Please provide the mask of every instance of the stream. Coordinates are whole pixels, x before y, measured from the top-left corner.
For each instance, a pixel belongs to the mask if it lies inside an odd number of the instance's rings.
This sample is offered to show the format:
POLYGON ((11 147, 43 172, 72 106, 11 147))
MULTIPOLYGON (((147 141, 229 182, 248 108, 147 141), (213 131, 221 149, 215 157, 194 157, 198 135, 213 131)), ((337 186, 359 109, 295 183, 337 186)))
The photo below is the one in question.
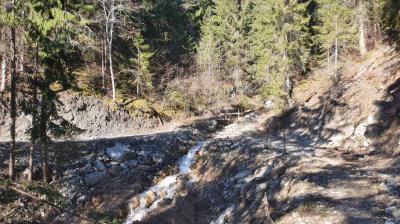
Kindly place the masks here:
POLYGON ((187 154, 179 159, 177 164, 179 168, 179 172, 180 173, 168 176, 163 179, 156 185, 148 189, 137 196, 140 204, 135 206, 130 202, 129 214, 124 224, 130 224, 136 221, 140 221, 144 219, 148 213, 152 211, 158 207, 159 202, 168 198, 172 200, 176 190, 176 182, 178 177, 182 175, 188 174, 190 172, 190 168, 192 164, 197 151, 201 149, 205 142, 200 140, 195 146, 191 148, 187 154), (149 196, 150 195, 156 199, 149 205, 146 201, 149 196))

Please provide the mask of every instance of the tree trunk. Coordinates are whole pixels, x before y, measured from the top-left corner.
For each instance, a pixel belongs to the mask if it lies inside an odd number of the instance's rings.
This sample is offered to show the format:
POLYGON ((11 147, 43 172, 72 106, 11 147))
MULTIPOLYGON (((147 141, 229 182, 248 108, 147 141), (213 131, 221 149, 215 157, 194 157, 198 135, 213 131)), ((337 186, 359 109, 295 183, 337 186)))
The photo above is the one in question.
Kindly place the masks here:
POLYGON ((105 64, 107 52, 106 54, 106 44, 104 40, 102 42, 102 48, 101 59, 102 75, 102 86, 104 91, 106 89, 105 84, 105 69, 106 65, 105 64))
MULTIPOLYGON (((32 127, 31 142, 29 154, 29 167, 28 180, 31 181, 33 180, 33 174, 34 170, 33 169, 34 157, 34 153, 36 140, 36 136, 33 134, 37 132, 37 116, 36 109, 34 109, 32 115, 32 127)), ((37 94, 37 92, 36 87, 32 87, 34 88, 33 93, 33 105, 38 105, 37 94)))
POLYGON ((4 92, 5 91, 6 83, 6 60, 5 56, 1 56, 3 57, 0 57, 1 65, 1 77, 0 92, 4 92))
POLYGON ((33 163, 34 151, 34 147, 35 145, 33 140, 31 140, 31 143, 29 153, 29 165, 28 170, 29 168, 28 177, 28 181, 32 181, 33 179, 33 163))
MULTIPOLYGON (((16 77, 17 73, 16 72, 16 35, 15 28, 14 25, 11 29, 12 47, 12 64, 11 85, 11 103, 10 107, 11 121, 10 133, 11 139, 11 148, 9 154, 9 177, 10 179, 14 179, 15 175, 15 154, 14 152, 16 148, 16 112, 16 77)), ((15 0, 13 0, 13 14, 15 14, 15 0)))
MULTIPOLYGON (((6 77, 7 79, 6 72, 6 55, 4 51, 3 51, 1 52, 0 53, 0 93, 4 92, 5 91, 6 83, 6 77)), ((0 29, 0 44, 3 43, 4 43, 3 32, 3 30, 1 26, 0 29)))
POLYGON ((47 119, 47 101, 46 97, 42 92, 42 99, 40 113, 40 122, 39 126, 40 140, 41 147, 42 167, 42 172, 43 180, 46 184, 47 183, 49 182, 48 163, 47 141, 47 123, 46 125, 47 119))
POLYGON ((42 156, 42 166, 43 182, 48 183, 49 183, 48 159, 48 155, 47 144, 46 140, 44 140, 41 142, 42 156))
MULTIPOLYGON (((32 125, 31 142, 29 154, 29 167, 28 180, 31 181, 33 180, 33 175, 34 169, 33 171, 34 156, 35 144, 37 139, 36 138, 35 133, 37 133, 38 124, 37 121, 37 110, 33 108, 32 117, 32 125)), ((35 61, 35 74, 36 76, 39 70, 39 61, 38 48, 38 44, 36 44, 35 61)), ((33 89, 33 100, 32 104, 36 106, 38 103, 37 92, 36 83, 32 83, 33 89)))
POLYGON ((328 73, 329 72, 330 72, 331 65, 331 61, 330 58, 331 60, 330 56, 331 52, 330 53, 331 43, 330 41, 328 44, 327 60, 328 73))
POLYGON ((365 31, 365 10, 363 2, 363 0, 359 0, 359 49, 361 56, 365 56, 367 52, 366 42, 365 31))
POLYGON ((114 73, 113 68, 112 50, 112 42, 110 42, 109 45, 109 66, 111 79, 112 89, 112 98, 114 102, 116 100, 116 96, 115 81, 114 73))
POLYGON ((336 30, 335 33, 336 31, 335 38, 335 59, 333 60, 335 60, 334 64, 335 62, 335 80, 337 83, 338 79, 338 19, 336 19, 335 30, 336 30))
POLYGON ((115 19, 116 21, 115 14, 115 8, 114 10, 115 5, 115 1, 113 0, 111 0, 110 9, 110 20, 107 21, 107 24, 109 21, 108 31, 107 36, 108 34, 108 44, 109 64, 111 80, 112 88, 112 98, 115 103, 116 97, 116 89, 114 72, 113 67, 112 48, 113 39, 114 25, 115 19))
POLYGON ((137 48, 137 54, 138 66, 137 71, 138 69, 137 85, 137 94, 139 97, 140 93, 140 85, 141 79, 143 76, 141 66, 141 52, 138 46, 137 48))

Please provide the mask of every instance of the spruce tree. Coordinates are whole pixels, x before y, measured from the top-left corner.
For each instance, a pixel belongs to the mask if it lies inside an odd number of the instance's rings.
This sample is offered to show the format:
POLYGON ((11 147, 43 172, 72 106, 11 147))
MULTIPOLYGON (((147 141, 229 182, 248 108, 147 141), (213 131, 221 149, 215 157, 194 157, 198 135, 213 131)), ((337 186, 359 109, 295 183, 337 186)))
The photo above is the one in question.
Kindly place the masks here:
POLYGON ((249 67, 249 59, 247 51, 249 46, 248 38, 252 16, 252 0, 236 1, 229 1, 217 0, 210 15, 205 20, 211 20, 203 24, 203 38, 201 39, 200 46, 199 59, 202 64, 207 61, 209 61, 213 58, 219 58, 221 62, 223 73, 227 74, 223 78, 233 83, 233 89, 232 93, 237 94, 243 94, 244 81, 246 80, 249 67), (219 50, 213 50, 213 52, 207 52, 209 46, 219 50), (201 57, 206 57, 206 59, 202 59, 201 57))
POLYGON ((308 59, 309 49, 307 41, 309 37, 307 26, 309 22, 309 17, 306 13, 307 4, 293 0, 289 1, 280 0, 276 1, 270 0, 266 1, 260 0, 255 0, 255 17, 251 28, 251 54, 254 62, 252 72, 254 75, 254 80, 261 85, 259 92, 265 99, 274 98, 277 103, 285 95, 289 96, 288 101, 290 104, 290 93, 292 86, 292 77, 296 74, 302 73, 305 69, 305 65, 308 59))
POLYGON ((134 35, 133 40, 133 44, 136 49, 136 57, 130 59, 132 63, 133 63, 135 67, 134 71, 135 77, 134 83, 133 83, 136 87, 136 95, 140 95, 147 90, 151 90, 152 84, 153 75, 150 69, 151 60, 153 53, 149 45, 145 41, 142 35, 139 32, 134 35))
POLYGON ((32 85, 39 90, 40 96, 39 106, 31 109, 31 113, 37 115, 37 123, 34 122, 32 131, 37 131, 37 134, 32 134, 32 137, 36 137, 40 143, 42 159, 42 164, 43 180, 48 183, 49 180, 48 154, 49 132, 54 136, 60 136, 70 131, 68 122, 58 115, 57 110, 59 104, 58 97, 59 92, 69 89, 73 84, 72 68, 74 56, 76 53, 69 40, 74 37, 73 31, 78 22, 76 18, 72 13, 68 12, 68 6, 63 1, 57 0, 44 1, 32 0, 27 4, 29 14, 27 20, 28 37, 37 44, 37 55, 38 67, 32 85))
POLYGON ((328 67, 329 65, 330 67, 332 55, 334 56, 334 71, 335 79, 338 79, 338 66, 339 54, 346 49, 357 49, 357 21, 354 16, 356 16, 354 7, 354 2, 343 0, 317 0, 319 6, 317 12, 320 23, 317 27, 318 32, 317 38, 323 51, 326 55, 328 67))

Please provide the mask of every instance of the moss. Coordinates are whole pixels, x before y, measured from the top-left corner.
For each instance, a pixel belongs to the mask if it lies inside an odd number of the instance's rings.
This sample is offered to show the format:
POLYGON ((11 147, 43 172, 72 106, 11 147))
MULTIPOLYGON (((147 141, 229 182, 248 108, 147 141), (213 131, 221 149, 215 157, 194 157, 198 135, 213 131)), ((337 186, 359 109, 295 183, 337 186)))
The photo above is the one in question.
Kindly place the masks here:
POLYGON ((133 101, 124 108, 131 112, 132 111, 138 110, 142 112, 152 112, 153 110, 153 109, 150 102, 148 100, 144 99, 138 99, 133 101))
POLYGON ((251 98, 248 97, 244 95, 243 95, 238 98, 237 106, 245 110, 251 109, 253 108, 253 104, 251 98))
POLYGON ((180 92, 176 90, 172 90, 174 91, 169 92, 167 96, 168 107, 172 108, 173 109, 177 109, 184 110, 186 106, 186 101, 184 95, 180 92))

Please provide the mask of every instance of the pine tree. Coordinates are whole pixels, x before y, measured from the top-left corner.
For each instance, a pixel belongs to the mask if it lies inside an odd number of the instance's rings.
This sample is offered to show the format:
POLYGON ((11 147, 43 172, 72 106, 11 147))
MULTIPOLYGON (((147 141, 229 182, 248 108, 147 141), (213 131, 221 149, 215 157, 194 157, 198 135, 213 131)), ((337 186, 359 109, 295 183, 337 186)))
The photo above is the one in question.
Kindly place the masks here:
POLYGON ((210 63, 203 63, 214 58, 220 59, 223 72, 227 74, 224 79, 228 80, 233 83, 233 91, 234 95, 239 94, 243 94, 243 83, 246 79, 249 67, 248 62, 249 60, 247 51, 249 46, 248 38, 252 16, 252 0, 236 1, 227 1, 219 0, 216 1, 210 16, 205 19, 210 21, 203 24, 203 36, 200 43, 199 60, 202 64, 209 64, 208 67, 211 68, 210 63), (208 45, 217 50, 213 50, 213 52, 208 52, 208 45), (204 59, 201 57, 207 57, 204 59))
POLYGON ((304 70, 308 57, 309 49, 307 43, 308 35, 307 25, 309 21, 306 11, 307 4, 296 1, 271 1, 273 0, 263 1, 259 0, 255 2, 255 18, 252 24, 251 35, 251 43, 252 41, 251 53, 254 62, 253 67, 254 81, 261 83, 260 92, 264 99, 273 98, 278 102, 284 95, 289 96, 288 100, 290 104, 290 93, 292 86, 291 80, 293 74, 300 73, 304 70))
MULTIPOLYGON (((10 35, 10 41, 7 45, 11 48, 11 62, 10 69, 11 73, 10 94, 10 109, 11 121, 10 130, 11 144, 11 148, 9 152, 9 178, 14 180, 15 174, 15 161, 16 139, 16 129, 17 107, 17 90, 18 72, 16 67, 17 65, 17 37, 16 30, 19 25, 20 21, 18 12, 21 4, 17 4, 15 0, 5 2, 5 8, 0 9, 0 27, 8 28, 10 35)), ((2 59, 2 66, 1 70, 2 80, 1 86, 2 91, 4 91, 6 66, 5 61, 5 55, 3 52, 2 59)), ((2 7, 4 5, 0 5, 2 7)))
POLYGON ((57 0, 44 1, 33 0, 26 4, 30 12, 27 18, 27 25, 28 35, 31 40, 36 43, 37 53, 36 59, 39 67, 34 75, 32 86, 35 93, 38 88, 40 93, 40 97, 39 107, 31 108, 31 113, 38 116, 34 121, 32 130, 38 133, 32 133, 32 138, 37 138, 40 143, 41 148, 43 180, 49 182, 48 153, 47 146, 50 140, 48 131, 55 136, 59 136, 68 132, 68 123, 58 115, 57 108, 59 103, 57 94, 69 88, 73 85, 72 67, 72 60, 76 52, 69 42, 70 38, 74 36, 73 31, 78 22, 75 16, 68 11, 68 6, 63 1, 57 0))
POLYGON ((319 32, 317 37, 321 47, 326 55, 328 67, 331 63, 331 55, 334 54, 334 71, 335 79, 338 80, 338 62, 341 51, 345 49, 357 49, 357 33, 358 33, 356 16, 354 2, 343 0, 318 0, 319 7, 317 11, 320 24, 316 27, 319 32))
POLYGON ((145 41, 143 37, 140 33, 136 33, 133 38, 133 44, 136 49, 136 57, 131 59, 131 62, 136 66, 134 73, 136 77, 133 84, 136 86, 136 94, 139 95, 145 90, 150 90, 152 87, 152 74, 150 70, 150 65, 153 54, 149 45, 145 41))

